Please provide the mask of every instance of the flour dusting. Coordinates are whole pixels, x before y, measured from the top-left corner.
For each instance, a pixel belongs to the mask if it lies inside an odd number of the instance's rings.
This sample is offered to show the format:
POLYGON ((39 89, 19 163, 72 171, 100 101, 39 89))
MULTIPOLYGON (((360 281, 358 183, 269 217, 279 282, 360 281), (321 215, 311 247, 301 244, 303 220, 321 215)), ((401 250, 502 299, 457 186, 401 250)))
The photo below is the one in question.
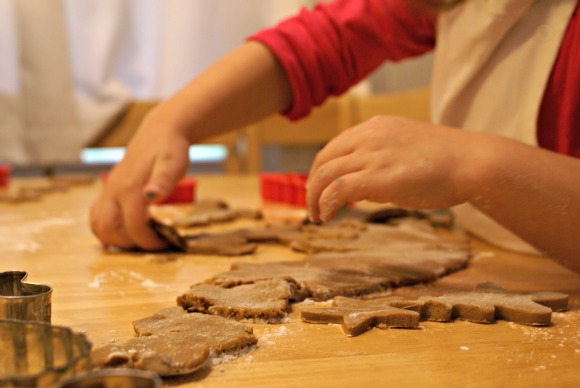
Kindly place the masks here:
POLYGON ((71 218, 47 218, 33 222, 12 224, 8 226, 4 225, 0 226, 0 243, 3 247, 3 249, 15 252, 36 252, 41 248, 40 244, 35 240, 34 236, 50 228, 70 225, 74 224, 75 220, 71 218))

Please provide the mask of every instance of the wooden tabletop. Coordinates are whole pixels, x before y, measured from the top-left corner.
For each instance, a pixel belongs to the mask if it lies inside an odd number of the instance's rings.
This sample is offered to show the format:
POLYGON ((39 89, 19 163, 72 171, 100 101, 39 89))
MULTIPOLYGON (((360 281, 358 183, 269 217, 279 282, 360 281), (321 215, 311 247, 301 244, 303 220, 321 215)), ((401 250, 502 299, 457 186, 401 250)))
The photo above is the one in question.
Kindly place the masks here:
MULTIPOLYGON (((545 258, 510 253, 473 240, 474 257, 468 268, 441 279, 433 286, 446 290, 471 290, 477 283, 491 281, 517 292, 552 291, 568 293, 570 297, 570 311, 553 314, 551 327, 530 327, 502 321, 492 324, 479 324, 457 321, 450 323, 422 322, 418 330, 375 329, 353 338, 346 337, 339 326, 301 323, 297 309, 290 314, 290 322, 279 325, 253 324, 254 332, 259 340, 257 348, 238 359, 206 369, 192 375, 166 381, 169 386, 367 386, 371 384, 413 386, 571 386, 580 384, 580 277, 545 258)), ((302 258, 299 254, 277 246, 261 247, 256 254, 241 258, 181 254, 109 253, 103 251, 88 225, 88 210, 100 187, 100 182, 74 187, 65 192, 47 194, 37 202, 18 204, 0 203, 0 271, 21 270, 28 272, 27 281, 53 286, 52 324, 67 326, 85 333, 95 347, 117 341, 122 342, 134 336, 132 321, 150 315, 163 308, 175 306, 177 296, 191 285, 202 281, 219 272, 227 271, 233 261, 260 262, 302 258)), ((198 176, 197 198, 222 198, 235 207, 253 208, 261 207, 256 176, 198 176)), ((13 180, 12 185, 29 185, 37 181, 13 180)), ((268 214, 280 216, 279 212, 269 207, 268 214)))

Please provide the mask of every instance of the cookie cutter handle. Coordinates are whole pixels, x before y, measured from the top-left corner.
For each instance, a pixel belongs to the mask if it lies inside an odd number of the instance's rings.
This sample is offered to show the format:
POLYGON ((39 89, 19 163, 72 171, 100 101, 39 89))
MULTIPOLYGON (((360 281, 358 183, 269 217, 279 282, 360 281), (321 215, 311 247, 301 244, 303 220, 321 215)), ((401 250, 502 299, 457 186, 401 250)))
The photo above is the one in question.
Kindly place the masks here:
POLYGON ((27 272, 21 271, 8 271, 4 272, 0 272, 0 319, 51 322, 51 304, 52 288, 46 285, 22 282, 27 276, 27 272))

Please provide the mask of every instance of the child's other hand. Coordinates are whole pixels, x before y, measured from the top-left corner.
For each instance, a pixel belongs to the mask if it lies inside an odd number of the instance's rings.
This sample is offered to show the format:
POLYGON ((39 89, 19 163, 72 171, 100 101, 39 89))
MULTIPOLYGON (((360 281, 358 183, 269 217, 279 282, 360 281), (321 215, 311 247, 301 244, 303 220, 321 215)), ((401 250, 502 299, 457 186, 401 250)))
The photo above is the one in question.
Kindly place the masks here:
POLYGON ((350 201, 366 200, 383 203, 389 202, 405 207, 428 209, 449 207, 467 201, 466 177, 470 177, 468 162, 475 150, 469 133, 456 129, 398 117, 379 116, 343 132, 333 139, 318 154, 311 168, 307 189, 308 212, 312 221, 329 221, 340 207, 350 201))

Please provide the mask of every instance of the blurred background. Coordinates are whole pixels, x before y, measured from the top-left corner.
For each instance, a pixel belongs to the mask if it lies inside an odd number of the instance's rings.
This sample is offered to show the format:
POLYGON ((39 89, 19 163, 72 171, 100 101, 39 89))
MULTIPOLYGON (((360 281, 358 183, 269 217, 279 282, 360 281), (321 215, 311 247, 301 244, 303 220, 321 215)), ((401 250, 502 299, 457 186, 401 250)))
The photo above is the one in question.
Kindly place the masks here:
MULTIPOLYGON (((12 164, 13 175, 30 175, 76 171, 93 171, 107 169, 123 156, 123 146, 143 115, 156 103, 172 94, 216 60, 241 43, 249 35, 295 13, 302 7, 313 7, 317 1, 308 0, 0 0, 0 163, 12 164)), ((210 139, 207 144, 191 146, 191 172, 204 173, 229 171, 240 172, 248 170, 247 154, 261 138, 251 131, 241 130, 230 139, 210 139)), ((353 95, 389 94, 426 88, 430 80, 431 56, 427 55, 420 58, 383 66, 352 91, 353 95)), ((311 144, 307 141, 284 142, 273 140, 259 148, 259 162, 255 162, 250 170, 299 171, 307 169, 320 144, 311 144)), ((350 109, 352 105, 348 102, 341 105, 350 109)), ((350 125, 343 119, 338 125, 350 125)), ((274 120, 273 125, 284 125, 274 120)))

